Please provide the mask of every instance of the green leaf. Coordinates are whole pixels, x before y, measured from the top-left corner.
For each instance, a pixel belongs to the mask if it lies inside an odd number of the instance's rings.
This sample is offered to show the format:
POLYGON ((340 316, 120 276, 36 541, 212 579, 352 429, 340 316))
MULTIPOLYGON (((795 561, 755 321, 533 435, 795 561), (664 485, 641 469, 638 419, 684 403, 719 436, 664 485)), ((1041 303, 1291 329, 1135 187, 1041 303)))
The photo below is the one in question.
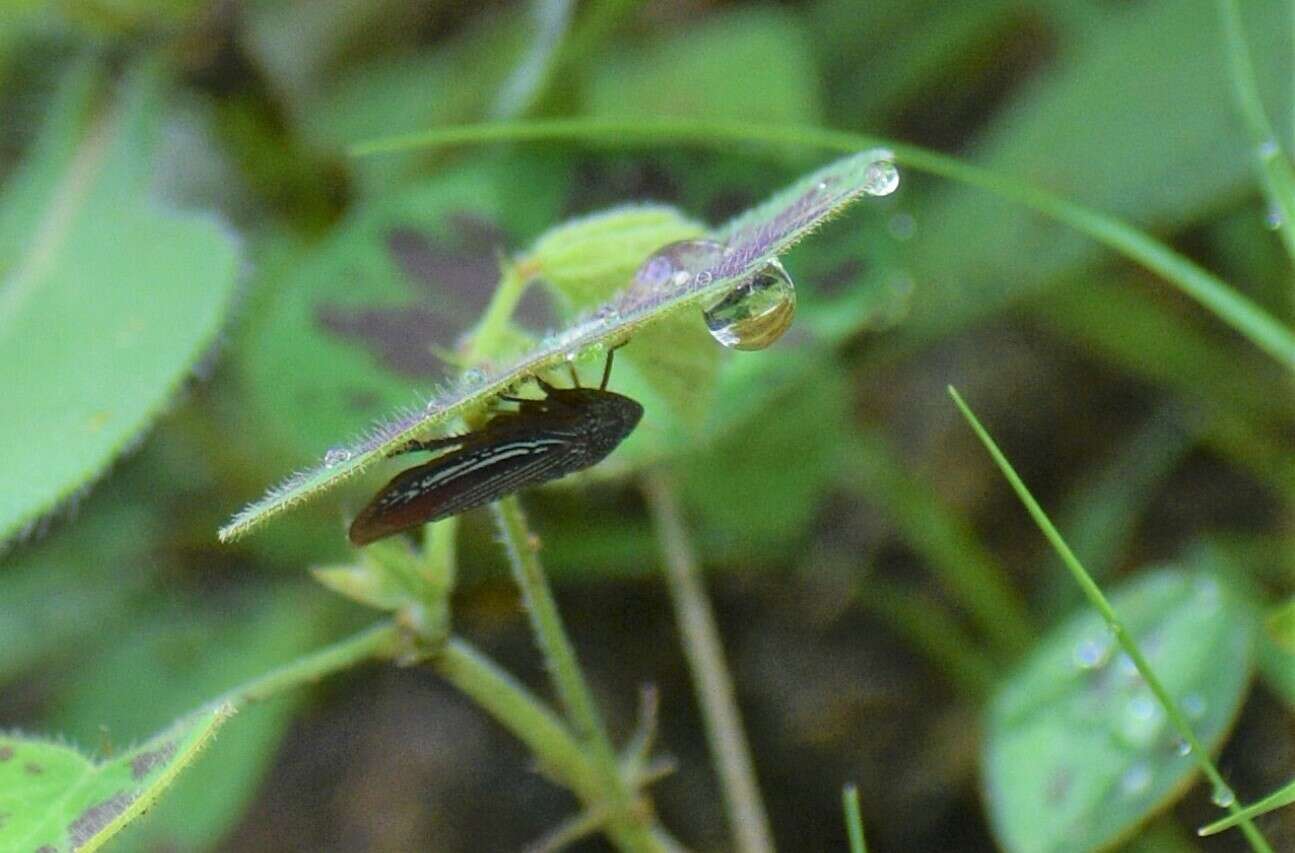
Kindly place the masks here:
MULTIPOLYGON (((673 208, 661 205, 631 205, 613 208, 559 225, 540 237, 519 264, 533 264, 541 281, 557 294, 567 309, 563 319, 569 320, 607 300, 626 286, 643 260, 656 249, 677 241, 702 237, 707 229, 673 208)), ((649 441, 647 432, 634 436, 617 458, 622 461, 659 453, 669 437, 665 431, 677 423, 687 432, 695 433, 709 409, 722 353, 694 316, 669 317, 641 333, 621 359, 643 383, 618 375, 616 387, 654 408, 655 441, 649 441)))
POLYGON ((822 113, 819 81, 808 34, 792 13, 767 7, 735 10, 722 14, 715 14, 651 44, 610 52, 589 84, 588 111, 594 115, 697 117, 794 124, 816 123, 822 113))
POLYGON ((158 545, 153 535, 157 521, 148 508, 116 497, 113 503, 96 500, 75 526, 28 550, 6 560, 0 576, 0 601, 12 604, 0 610, 0 685, 37 663, 59 654, 76 654, 72 651, 123 624, 134 602, 155 576, 157 561, 151 552, 158 545))
MULTIPOLYGON (((332 600, 322 595, 307 599, 297 587, 262 587, 231 597, 210 592, 179 607, 174 592, 139 609, 129 632, 120 634, 108 646, 89 646, 72 668, 53 669, 47 677, 58 695, 42 727, 80 743, 126 744, 158 728, 181 709, 199 707, 233 687, 316 647, 329 631, 332 600)), ((238 718, 223 730, 217 747, 138 822, 126 831, 133 849, 198 849, 211 844, 229 829, 251 800, 305 694, 298 692, 239 710, 238 718)))
POLYGON ((302 460, 307 453, 320 453, 396 407, 409 406, 459 369, 444 359, 454 353, 459 335, 472 327, 499 280, 500 255, 523 234, 537 232, 558 210, 563 162, 539 155, 462 165, 452 173, 415 183, 402 192, 360 206, 319 245, 293 251, 290 261, 282 258, 256 287, 262 299, 243 334, 237 355, 255 422, 261 422, 280 451, 302 460))
POLYGON ((231 303, 238 274, 238 252, 232 235, 208 214, 182 213, 150 195, 160 118, 165 106, 163 82, 155 71, 140 67, 127 75, 107 103, 99 103, 98 74, 85 64, 70 72, 41 133, 0 196, 0 388, 4 389, 6 418, 0 419, 0 466, 8 486, 0 492, 0 540, 29 525, 89 484, 159 416, 191 369, 211 346, 231 303))
MULTIPOLYGON (((1104 212, 1137 227, 1161 231, 1189 224, 1254 184, 1247 147, 1236 117, 1220 46, 1221 38, 1211 0, 1157 0, 1108 8, 1008 105, 1001 109, 976 143, 976 162, 1104 212), (1147 63, 1148 44, 1174 45, 1147 63), (1164 134, 1168 122, 1174 129, 1171 145, 1164 134)), ((1099 257, 1099 248, 1081 234, 1043 220, 1019 204, 987 198, 980 188, 956 188, 930 196, 916 213, 917 235, 913 243, 916 287, 912 315, 902 331, 904 346, 918 345, 1003 309, 1013 300, 1099 257)), ((1281 79, 1288 11, 1279 3, 1254 3, 1256 20, 1254 54, 1270 59, 1258 72, 1262 80, 1281 79)))
MULTIPOLYGON (((367 61, 347 64, 322 78, 318 93, 305 98, 296 118, 302 138, 310 147, 334 156, 349 145, 380 132, 407 132, 478 119, 487 113, 492 94, 500 88, 520 51, 526 47, 527 32, 522 17, 503 9, 497 14, 482 16, 452 38, 438 40, 435 48, 415 52, 387 53, 367 61)), ((344 163, 370 197, 401 189, 401 183, 423 173, 429 156, 425 151, 388 158, 349 159, 344 163)))
POLYGON ((427 435, 456 418, 484 410, 496 396, 526 378, 586 356, 601 356, 606 349, 674 314, 695 310, 741 284, 859 196, 876 189, 878 172, 887 163, 886 152, 869 151, 845 157, 801 179, 763 204, 744 213, 709 235, 726 246, 722 259, 710 268, 694 271, 682 282, 672 275, 668 281, 645 287, 630 287, 580 321, 541 341, 538 347, 511 364, 495 370, 466 374, 458 385, 439 394, 420 410, 408 411, 378 425, 361 440, 328 456, 323 464, 296 475, 241 511, 219 532, 222 540, 234 539, 285 510, 369 468, 410 439, 427 435))
MULTIPOLYGON (((1163 710, 1095 612, 1087 608, 1057 627, 998 689, 988 711, 984 756, 985 796, 995 834, 1007 850, 1036 853, 1095 849, 1114 843, 1187 788, 1196 766, 1177 740, 1163 710)), ((1202 742, 1212 749, 1220 744, 1241 703, 1253 663, 1254 618, 1249 604, 1207 565, 1187 569, 1167 568, 1141 573, 1112 596, 1113 607, 1202 742)))
POLYGON ((219 727, 234 713, 233 705, 221 703, 190 715, 147 742, 106 761, 96 762, 66 745, 18 735, 0 735, 0 847, 12 850, 89 853, 100 847, 153 804, 210 741, 219 727))

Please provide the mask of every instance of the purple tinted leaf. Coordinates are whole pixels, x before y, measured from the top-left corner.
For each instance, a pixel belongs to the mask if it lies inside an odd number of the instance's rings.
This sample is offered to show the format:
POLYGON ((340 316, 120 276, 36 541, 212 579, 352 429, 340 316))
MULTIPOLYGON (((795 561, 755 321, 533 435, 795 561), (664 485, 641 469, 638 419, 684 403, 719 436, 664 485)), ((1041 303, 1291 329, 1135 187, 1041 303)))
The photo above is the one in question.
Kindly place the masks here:
POLYGON ((298 473, 237 514, 218 534, 223 541, 238 538, 277 514, 361 472, 412 438, 427 436, 454 419, 488 408, 495 397, 527 378, 584 356, 597 357, 644 327, 680 311, 697 308, 745 282, 773 258, 781 254, 875 185, 877 164, 891 159, 888 151, 872 150, 845 157, 802 179, 706 236, 724 246, 718 257, 707 255, 709 267, 641 286, 642 275, 618 295, 563 330, 542 340, 535 349, 508 365, 466 373, 456 386, 436 393, 423 409, 402 412, 370 429, 350 446, 347 460, 298 473))

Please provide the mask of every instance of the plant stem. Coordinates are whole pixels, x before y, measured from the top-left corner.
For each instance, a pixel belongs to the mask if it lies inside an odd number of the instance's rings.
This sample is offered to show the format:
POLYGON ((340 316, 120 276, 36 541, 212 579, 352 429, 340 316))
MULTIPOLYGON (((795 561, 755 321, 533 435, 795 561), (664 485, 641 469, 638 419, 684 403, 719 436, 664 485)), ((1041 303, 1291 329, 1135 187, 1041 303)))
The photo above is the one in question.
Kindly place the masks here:
POLYGON ((1235 0, 1219 0, 1218 5, 1225 35, 1226 49, 1235 98, 1250 137, 1250 141, 1264 183, 1267 201, 1281 219, 1278 228, 1290 259, 1295 260, 1295 171, 1283 151, 1262 104, 1238 7, 1235 0))
POLYGON ((471 337, 468 350, 462 358, 466 364, 475 366, 496 353, 507 325, 528 284, 529 278, 513 263, 505 263, 501 270, 499 282, 494 291, 492 297, 471 337))
POLYGON ((768 819, 764 809, 731 678, 710 604, 698 575, 695 555, 687 536, 673 491, 661 472, 652 472, 644 479, 644 490, 665 559, 666 578, 716 769, 720 781, 730 825, 735 836, 739 852, 761 853, 774 850, 768 819))
POLYGON ((860 810, 858 790, 854 784, 847 784, 843 789, 842 796, 849 843, 850 853, 866 853, 866 846, 860 810))
POLYGON ((656 143, 672 140, 727 147, 734 140, 782 145, 799 145, 849 153, 877 147, 890 148, 899 164, 983 189, 1024 205, 1065 224, 1162 276, 1287 368, 1295 372, 1295 334, 1274 317, 1197 264, 1141 231, 1115 218, 1077 204, 1032 185, 932 151, 866 135, 815 127, 685 119, 595 119, 581 118, 466 125, 376 140, 350 147, 350 153, 357 156, 417 148, 481 142, 556 139, 609 139, 621 145, 637 142, 656 143))
POLYGON ((372 659, 391 659, 403 648, 403 636, 400 628, 392 620, 385 620, 347 638, 308 654, 230 690, 216 701, 229 701, 240 707, 246 703, 260 701, 304 684, 317 682, 324 677, 372 659))
POLYGON ((566 633, 537 553, 538 546, 528 528, 517 498, 511 495, 493 505, 498 528, 509 558, 515 581, 520 589, 539 645, 558 695, 579 741, 591 751, 593 763, 600 775, 599 785, 609 816, 609 825, 618 828, 618 843, 626 850, 658 850, 644 812, 635 802, 635 794, 621 772, 618 760, 566 633))
MULTIPOLYGON (((948 390, 955 403, 1031 516, 1087 597, 1103 618, 1116 641, 1132 661, 1147 686, 1156 697, 1176 731, 1191 746, 1191 753, 1202 772, 1218 792, 1231 792, 1229 788, 1173 699, 1101 590, 1071 550, 988 433, 955 389, 951 385, 948 390)), ((1271 849, 1252 822, 1242 819, 1241 828, 1254 850, 1271 853, 1271 849)), ((1235 817, 1241 810, 1233 794, 1228 809, 1235 817)))

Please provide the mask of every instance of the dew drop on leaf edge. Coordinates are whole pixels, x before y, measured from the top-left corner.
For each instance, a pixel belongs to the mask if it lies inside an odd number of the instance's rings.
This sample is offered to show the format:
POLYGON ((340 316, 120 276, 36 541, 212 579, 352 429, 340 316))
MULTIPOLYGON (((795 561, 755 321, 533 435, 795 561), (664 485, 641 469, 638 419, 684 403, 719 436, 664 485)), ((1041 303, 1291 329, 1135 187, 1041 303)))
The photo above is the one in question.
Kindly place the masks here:
POLYGON ((883 196, 890 195, 898 188, 900 181, 899 173, 893 162, 883 159, 870 163, 865 170, 862 189, 866 194, 874 196, 883 196))
POLYGON ((342 447, 333 447, 326 451, 323 460, 324 466, 328 468, 332 468, 350 460, 352 455, 351 451, 342 447))
POLYGON ((795 312, 795 285, 780 262, 775 257, 758 272, 704 310, 703 315, 708 330, 714 339, 728 348, 748 351, 764 349, 777 341, 790 326, 795 312))

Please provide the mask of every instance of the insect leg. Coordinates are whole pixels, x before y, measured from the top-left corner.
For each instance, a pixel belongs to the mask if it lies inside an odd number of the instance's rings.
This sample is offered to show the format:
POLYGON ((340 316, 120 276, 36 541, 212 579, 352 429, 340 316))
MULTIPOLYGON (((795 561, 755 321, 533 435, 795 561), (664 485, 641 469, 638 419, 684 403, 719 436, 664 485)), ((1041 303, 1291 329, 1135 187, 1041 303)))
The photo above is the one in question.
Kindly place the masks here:
POLYGON ((602 380, 599 386, 600 390, 605 390, 609 381, 612 369, 614 352, 625 345, 629 341, 625 341, 609 349, 607 355, 602 380))

